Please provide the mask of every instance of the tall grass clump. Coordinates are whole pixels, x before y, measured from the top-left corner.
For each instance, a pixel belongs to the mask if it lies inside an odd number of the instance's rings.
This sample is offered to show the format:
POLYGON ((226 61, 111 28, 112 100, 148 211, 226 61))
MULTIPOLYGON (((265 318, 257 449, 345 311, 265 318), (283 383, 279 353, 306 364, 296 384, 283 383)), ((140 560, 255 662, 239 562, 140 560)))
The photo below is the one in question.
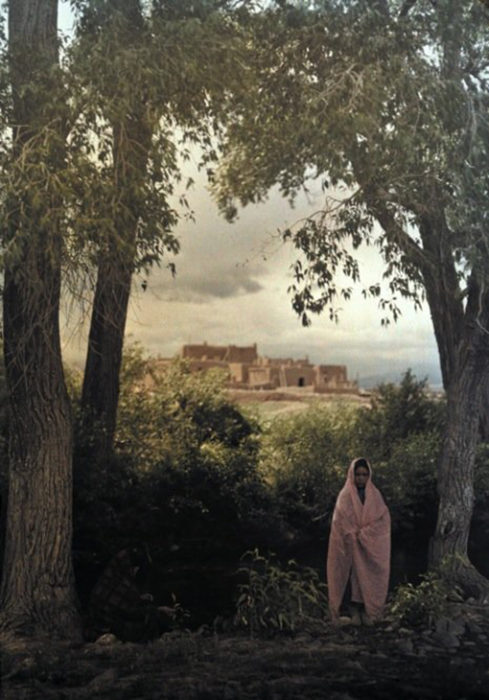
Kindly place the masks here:
POLYGON ((242 565, 238 572, 244 580, 239 586, 234 623, 235 627, 246 631, 252 636, 261 636, 270 637, 279 634, 289 634, 302 631, 319 631, 326 621, 328 608, 326 586, 321 581, 316 570, 309 567, 301 567, 292 559, 282 565, 273 555, 267 558, 256 549, 246 553, 242 558, 242 565))

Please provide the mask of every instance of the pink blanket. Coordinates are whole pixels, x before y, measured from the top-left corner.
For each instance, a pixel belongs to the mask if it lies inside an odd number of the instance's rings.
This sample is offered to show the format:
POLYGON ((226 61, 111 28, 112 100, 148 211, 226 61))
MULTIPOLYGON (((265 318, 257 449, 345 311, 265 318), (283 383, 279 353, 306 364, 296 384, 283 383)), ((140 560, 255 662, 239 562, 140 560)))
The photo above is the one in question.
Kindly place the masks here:
POLYGON ((327 563, 327 576, 330 612, 334 618, 338 613, 349 577, 351 579, 352 601, 364 603, 366 614, 373 619, 381 616, 387 595, 390 565, 390 514, 381 494, 371 481, 372 471, 369 465, 370 477, 366 484, 364 505, 360 500, 354 480, 354 459, 349 468, 346 483, 338 495, 333 515, 329 543, 327 563))

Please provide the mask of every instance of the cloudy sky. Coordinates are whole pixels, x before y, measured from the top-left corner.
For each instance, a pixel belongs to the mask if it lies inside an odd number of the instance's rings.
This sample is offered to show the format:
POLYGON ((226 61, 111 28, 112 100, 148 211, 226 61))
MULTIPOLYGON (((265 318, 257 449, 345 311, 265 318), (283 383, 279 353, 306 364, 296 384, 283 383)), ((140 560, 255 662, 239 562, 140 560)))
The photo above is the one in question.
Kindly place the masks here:
MULTIPOLYGON (((313 363, 346 364, 350 377, 367 383, 372 376, 391 378, 399 375, 409 367, 420 377, 428 376, 433 385, 439 384, 437 355, 428 311, 416 312, 406 303, 400 321, 385 328, 380 325, 381 313, 375 300, 364 301, 359 286, 350 302, 340 305, 339 323, 332 323, 326 316, 313 318, 312 326, 304 328, 293 311, 287 289, 291 281, 290 266, 294 259, 293 250, 278 241, 277 232, 317 209, 321 201, 320 194, 301 197, 294 209, 277 193, 272 193, 268 202, 242 210, 236 223, 228 225, 219 214, 202 181, 198 182, 189 197, 196 222, 182 221, 177 230, 183 251, 175 258, 177 273, 174 279, 164 264, 150 275, 144 291, 142 276, 135 279, 127 327, 128 338, 140 342, 152 355, 173 356, 184 343, 202 342, 245 345, 257 342, 260 354, 272 357, 308 357, 313 363)), ((82 363, 86 345, 86 325, 73 334, 73 320, 64 329, 64 352, 68 361, 82 363)), ((362 285, 380 280, 382 270, 374 250, 363 253, 361 271, 362 285)))
MULTIPOLYGON (((173 279, 164 265, 149 276, 146 291, 142 291, 142 278, 135 279, 127 328, 128 340, 138 340, 152 355, 173 356, 183 344, 202 342, 245 345, 256 342, 260 354, 272 357, 308 357, 314 363, 347 364, 349 377, 367 385, 370 378, 397 378, 408 368, 412 368, 418 377, 428 376, 433 386, 440 383, 437 353, 428 311, 416 312, 408 305, 403 305, 400 321, 385 328, 380 325, 381 314, 375 301, 365 301, 358 289, 350 302, 342 305, 339 323, 331 323, 327 317, 314 317, 312 327, 304 328, 292 310, 287 288, 291 281, 290 266, 294 258, 292 250, 278 243, 276 232, 317 209, 321 202, 319 193, 300 198, 294 210, 278 193, 272 193, 267 203, 242 210, 236 223, 229 224, 220 216, 205 187, 205 182, 189 172, 197 180, 189 198, 196 222, 182 221, 177 231, 182 247, 181 253, 175 260, 178 275, 173 279)), ((86 351, 86 328, 71 317, 64 324, 64 354, 67 361, 81 365, 86 351)), ((362 284, 378 281, 382 272, 374 251, 367 251, 362 258, 362 284)), ((63 28, 69 28, 70 18, 64 2, 60 18, 63 28)))

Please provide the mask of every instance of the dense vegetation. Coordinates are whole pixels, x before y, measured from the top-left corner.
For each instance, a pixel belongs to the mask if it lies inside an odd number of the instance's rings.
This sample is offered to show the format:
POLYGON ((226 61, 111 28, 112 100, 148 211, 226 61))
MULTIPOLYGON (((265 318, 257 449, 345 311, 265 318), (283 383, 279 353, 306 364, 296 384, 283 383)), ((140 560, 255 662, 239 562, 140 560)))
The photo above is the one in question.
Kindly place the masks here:
MULTIPOLYGON (((241 591, 253 589, 259 608, 267 586, 273 585, 272 603, 286 596, 290 605, 281 621, 273 617, 278 608, 268 609, 269 625, 286 628, 297 623, 298 600, 307 598, 308 586, 324 595, 318 581, 324 579, 324 565, 330 519, 337 494, 344 481, 347 466, 354 456, 365 455, 372 460, 375 481, 385 496, 392 514, 393 552, 391 590, 404 581, 417 583, 426 569, 428 549, 436 515, 436 469, 445 417, 445 401, 430 396, 425 382, 406 372, 399 385, 383 384, 373 392, 368 405, 314 402, 302 411, 264 419, 258 410, 244 409, 228 400, 220 372, 192 374, 185 363, 177 361, 163 374, 155 376, 151 392, 144 388, 146 359, 138 346, 125 353, 114 459, 102 467, 94 465, 82 448, 89 437, 79 433, 75 467, 74 557, 78 593, 83 607, 98 576, 110 558, 128 543, 145 542, 152 560, 146 585, 160 604, 172 603, 172 594, 190 614, 190 626, 234 615, 239 627, 255 612, 236 606, 241 591)), ((487 444, 480 444, 476 475, 477 498, 470 542, 471 555, 480 570, 488 576, 484 555, 489 535, 487 504, 489 457, 487 444)), ((71 372, 69 384, 74 407, 79 395, 81 379, 71 372)), ((1 411, 2 450, 5 456, 6 414, 1 411)), ((3 496, 6 480, 5 465, 1 475, 3 496)), ((307 615, 317 614, 317 603, 307 615)), ((307 613, 301 608, 300 620, 307 613)))
MULTIPOLYGON (((80 640, 72 564, 72 412, 63 372, 59 327, 61 289, 89 287, 97 271, 89 345, 76 449, 75 542, 79 589, 86 590, 104 559, 128 538, 144 541, 152 551, 155 586, 181 591, 195 577, 199 594, 210 564, 221 569, 209 586, 217 600, 216 579, 224 583, 241 550, 256 545, 313 561, 324 548, 328 519, 344 466, 358 449, 371 456, 393 511, 395 538, 423 555, 427 548, 425 528, 433 527, 435 463, 439 505, 429 561, 438 568, 447 559, 465 593, 487 599, 488 583, 470 565, 467 546, 473 513, 475 472, 481 422, 487 424, 486 396, 489 383, 489 273, 486 236, 488 132, 487 125, 487 15, 481 3, 418 0, 254 2, 147 0, 71 0, 78 13, 76 37, 62 49, 58 34, 58 0, 10 0, 7 28, 0 12, 0 147, 3 338, 9 410, 8 451, 9 472, 0 603, 0 631, 80 640), (125 319, 133 271, 149 269, 165 253, 179 251, 172 229, 178 217, 168 202, 181 175, 180 162, 197 143, 203 150, 201 161, 224 213, 233 218, 237 205, 261 201, 273 185, 292 200, 312 176, 321 177, 325 191, 324 207, 282 238, 298 250, 291 290, 294 309, 307 325, 310 315, 325 310, 335 319, 338 299, 348 300, 361 271, 354 252, 362 245, 376 245, 383 260, 387 297, 378 283, 363 289, 396 319, 399 297, 429 304, 447 398, 445 427, 435 407, 426 405, 422 384, 407 376, 401 392, 384 386, 371 409, 342 416, 314 410, 290 423, 259 427, 212 389, 175 372, 149 397, 129 389, 120 412, 116 447, 113 451, 125 319), (336 272, 342 272, 347 286, 337 287, 336 272)), ((472 537, 474 560, 484 538, 472 537)))
MULTIPOLYGON (((426 384, 407 372, 399 385, 383 384, 373 393, 369 406, 316 402, 303 411, 266 420, 228 401, 220 373, 192 374, 184 363, 175 362, 164 375, 155 376, 152 391, 144 389, 145 358, 138 347, 126 353, 114 459, 102 467, 95 467, 82 450, 88 436, 79 436, 80 449, 75 461, 75 569, 82 603, 107 560, 125 544, 137 541, 147 544, 152 563, 147 584, 158 602, 169 603, 172 594, 192 614, 191 625, 231 614, 244 573, 236 574, 242 554, 255 549, 268 558, 273 552, 284 564, 292 557, 300 566, 311 567, 323 578, 329 523, 337 494, 344 481, 346 469, 353 456, 366 455, 372 460, 375 478, 391 509, 393 525, 393 586, 405 580, 415 581, 425 569, 429 543, 436 515, 436 468, 445 414, 444 401, 428 396, 426 384)), ((471 542, 475 563, 483 567, 482 551, 488 535, 485 515, 484 484, 489 476, 487 448, 481 447, 478 468, 478 497, 471 542)), ((72 395, 75 403, 80 382, 72 376, 72 395)))

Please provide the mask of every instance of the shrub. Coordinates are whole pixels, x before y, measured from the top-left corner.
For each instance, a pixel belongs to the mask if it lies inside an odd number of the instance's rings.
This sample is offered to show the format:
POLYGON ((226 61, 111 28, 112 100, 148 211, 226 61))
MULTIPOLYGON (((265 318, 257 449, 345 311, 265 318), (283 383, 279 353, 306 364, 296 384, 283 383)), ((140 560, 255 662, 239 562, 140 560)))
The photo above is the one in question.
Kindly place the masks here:
POLYGON ((343 483, 346 472, 345 466, 348 462, 348 442, 355 425, 356 409, 348 406, 333 407, 317 404, 298 414, 277 418, 265 429, 263 434, 260 467, 272 488, 277 504, 288 523, 298 531, 316 538, 320 527, 323 532, 333 509, 337 494, 343 483))
POLYGON ((391 511, 394 537, 399 542, 425 550, 434 527, 436 514, 436 467, 441 445, 442 405, 425 394, 425 382, 418 382, 408 371, 399 387, 388 385, 381 387, 371 407, 315 405, 301 413, 277 419, 266 428, 263 435, 260 465, 272 487, 277 504, 284 519, 295 532, 296 551, 309 542, 319 546, 326 539, 328 526, 337 495, 344 483, 348 465, 353 457, 364 455, 372 460, 375 483, 381 490, 391 511))
POLYGON ((399 385, 388 383, 379 385, 372 395, 370 408, 359 411, 355 427, 355 437, 354 454, 367 455, 375 464, 389 459, 396 444, 414 434, 441 433, 445 419, 445 401, 431 398, 427 393, 427 380, 417 380, 409 369, 404 375, 399 385))
POLYGON ((382 492, 391 512, 393 535, 405 544, 426 539, 432 534, 436 520, 437 491, 436 490, 437 464, 441 447, 441 435, 435 432, 424 432, 411 434, 395 443, 386 462, 381 462, 374 467, 375 482, 382 492))
MULTIPOLYGON (((79 452, 75 477, 75 543, 78 580, 83 588, 90 588, 105 561, 115 552, 134 540, 146 542, 153 562, 152 581, 161 590, 152 592, 167 596, 174 590, 182 600, 178 586, 184 586, 193 578, 202 580, 203 567, 234 570, 242 550, 261 542, 257 522, 263 527, 263 538, 272 542, 276 528, 268 488, 257 469, 259 427, 241 414, 238 408, 227 400, 222 389, 222 378, 212 373, 191 374, 187 365, 176 361, 156 382, 152 392, 143 390, 141 382, 145 368, 140 350, 129 352, 124 364, 115 451, 112 461, 94 470, 90 463, 83 462, 83 451, 79 452)), ((183 603, 189 608, 197 589, 197 579, 183 603)))
POLYGON ((234 623, 237 628, 247 630, 251 636, 273 636, 280 633, 289 633, 307 630, 316 630, 325 622, 328 609, 326 587, 319 579, 317 572, 308 567, 299 567, 294 560, 288 561, 286 567, 282 567, 277 560, 264 558, 256 548, 243 556, 243 564, 238 573, 246 577, 246 583, 240 583, 234 623))
POLYGON ((453 592, 446 578, 435 572, 430 572, 421 576, 421 582, 417 585, 410 583, 403 584, 397 587, 390 608, 390 612, 398 621, 402 625, 406 625, 410 627, 431 627, 437 619, 447 616, 449 595, 453 592))
MULTIPOLYGON (((258 547, 278 551, 283 560, 291 557, 322 566, 331 515, 351 457, 362 455, 372 458, 376 483, 381 487, 391 511, 395 538, 417 552, 425 547, 434 525, 435 467, 440 441, 438 427, 439 405, 433 407, 418 382, 408 373, 401 387, 383 387, 369 410, 355 406, 314 404, 302 413, 278 418, 261 427, 226 398, 222 374, 213 372, 193 374, 184 362, 176 361, 161 376, 155 376, 151 392, 144 390, 143 379, 148 365, 139 347, 127 351, 123 368, 115 452, 112 460, 95 471, 79 451, 75 474, 75 541, 77 573, 88 587, 108 557, 134 539, 147 542, 154 564, 153 584, 174 592, 187 608, 193 605, 176 587, 193 578, 193 594, 203 587, 203 576, 214 566, 220 583, 208 581, 209 595, 225 580, 230 584, 241 551, 258 547), (387 449, 387 430, 393 431, 387 449)), ((69 380, 74 397, 79 392, 79 380, 69 380)), ((231 593, 219 591, 214 601, 231 593)), ((80 445, 91 436, 81 436, 80 445)))

